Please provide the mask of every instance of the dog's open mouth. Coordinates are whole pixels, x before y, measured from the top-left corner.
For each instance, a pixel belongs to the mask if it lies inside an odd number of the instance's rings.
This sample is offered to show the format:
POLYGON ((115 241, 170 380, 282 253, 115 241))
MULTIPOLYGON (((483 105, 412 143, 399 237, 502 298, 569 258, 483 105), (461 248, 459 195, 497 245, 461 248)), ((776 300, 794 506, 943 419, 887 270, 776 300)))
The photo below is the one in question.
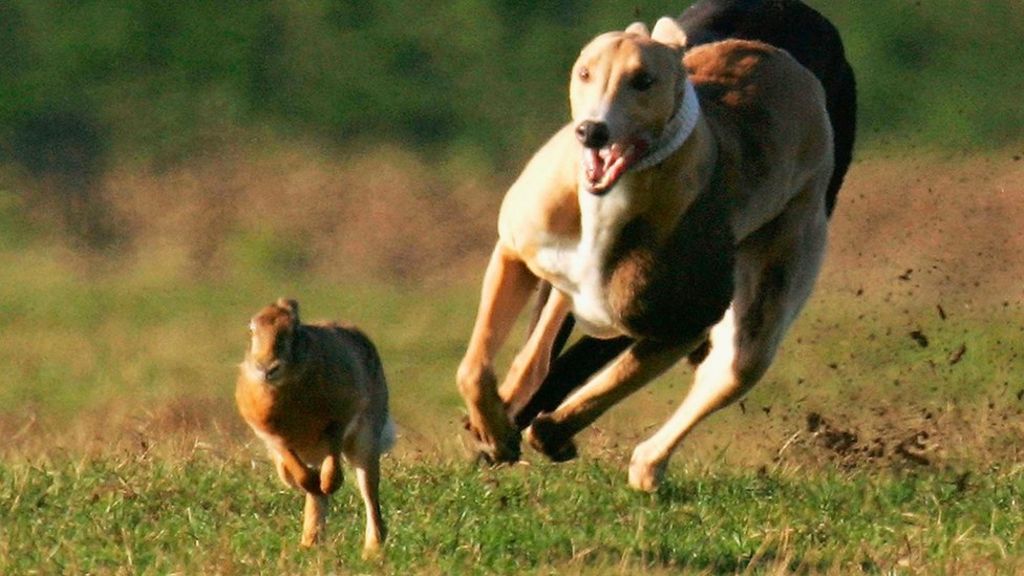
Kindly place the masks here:
POLYGON ((582 159, 588 191, 595 194, 603 194, 612 188, 618 180, 634 163, 636 159, 642 155, 642 146, 638 144, 625 144, 615 143, 601 149, 583 148, 582 159))

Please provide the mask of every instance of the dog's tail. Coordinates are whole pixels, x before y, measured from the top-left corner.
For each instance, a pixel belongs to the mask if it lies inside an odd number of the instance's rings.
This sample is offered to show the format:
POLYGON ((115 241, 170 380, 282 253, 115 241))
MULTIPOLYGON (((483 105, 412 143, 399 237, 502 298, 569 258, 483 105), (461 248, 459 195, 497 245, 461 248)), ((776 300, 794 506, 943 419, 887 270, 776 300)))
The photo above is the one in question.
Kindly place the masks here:
POLYGON ((852 160, 856 131, 857 99, 855 77, 851 66, 843 59, 831 85, 831 90, 826 89, 826 102, 827 110, 833 130, 834 148, 834 169, 826 194, 826 206, 827 214, 830 218, 835 207, 839 190, 842 185, 847 171, 852 160))

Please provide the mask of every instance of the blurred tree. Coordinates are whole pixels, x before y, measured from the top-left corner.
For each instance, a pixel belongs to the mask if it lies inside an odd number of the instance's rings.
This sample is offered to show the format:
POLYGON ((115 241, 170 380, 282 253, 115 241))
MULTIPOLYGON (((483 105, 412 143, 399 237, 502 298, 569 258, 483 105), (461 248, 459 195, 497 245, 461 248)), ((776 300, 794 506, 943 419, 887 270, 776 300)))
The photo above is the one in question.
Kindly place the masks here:
MULTIPOLYGON (((113 162, 144 161, 172 162, 228 145, 252 129, 283 134, 308 134, 345 145, 392 141, 432 157, 467 154, 479 157, 498 170, 512 170, 567 117, 565 74, 582 45, 598 32, 683 11, 687 1, 516 2, 508 0, 403 3, 368 0, 162 2, 155 0, 4 0, 0 8, 0 148, 9 154, 15 131, 40 124, 30 117, 56 110, 86 110, 113 162)), ((810 2, 837 22, 859 74, 863 108, 862 145, 890 141, 952 147, 1001 145, 1024 138, 1024 113, 1016 101, 1024 80, 1024 62, 1012 56, 1024 31, 1024 3, 1014 0, 969 3, 941 0, 918 4, 892 0, 868 3, 850 1, 810 2)))

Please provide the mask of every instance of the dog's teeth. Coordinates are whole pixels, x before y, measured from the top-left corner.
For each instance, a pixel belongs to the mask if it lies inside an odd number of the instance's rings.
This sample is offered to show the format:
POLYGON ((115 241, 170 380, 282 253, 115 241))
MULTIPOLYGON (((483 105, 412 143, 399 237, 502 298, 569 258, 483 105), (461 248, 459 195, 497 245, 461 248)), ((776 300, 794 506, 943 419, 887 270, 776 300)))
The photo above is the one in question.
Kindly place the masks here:
POLYGON ((604 162, 599 156, 598 151, 588 149, 583 152, 583 166, 587 179, 592 182, 599 180, 604 172, 604 162))

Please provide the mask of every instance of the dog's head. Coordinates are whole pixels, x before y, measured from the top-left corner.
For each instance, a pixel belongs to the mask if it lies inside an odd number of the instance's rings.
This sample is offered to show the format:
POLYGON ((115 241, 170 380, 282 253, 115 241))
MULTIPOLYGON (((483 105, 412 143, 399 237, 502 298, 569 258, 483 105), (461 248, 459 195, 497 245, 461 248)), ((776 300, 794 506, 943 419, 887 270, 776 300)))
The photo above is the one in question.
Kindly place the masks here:
POLYGON ((682 51, 686 41, 685 34, 674 19, 665 17, 658 21, 651 34, 642 23, 635 23, 622 32, 612 32, 600 35, 584 48, 573 67, 570 88, 572 119, 578 138, 583 145, 582 168, 586 189, 600 195, 613 187, 620 177, 643 156, 660 137, 683 100, 686 83, 686 74, 682 64, 682 51))

